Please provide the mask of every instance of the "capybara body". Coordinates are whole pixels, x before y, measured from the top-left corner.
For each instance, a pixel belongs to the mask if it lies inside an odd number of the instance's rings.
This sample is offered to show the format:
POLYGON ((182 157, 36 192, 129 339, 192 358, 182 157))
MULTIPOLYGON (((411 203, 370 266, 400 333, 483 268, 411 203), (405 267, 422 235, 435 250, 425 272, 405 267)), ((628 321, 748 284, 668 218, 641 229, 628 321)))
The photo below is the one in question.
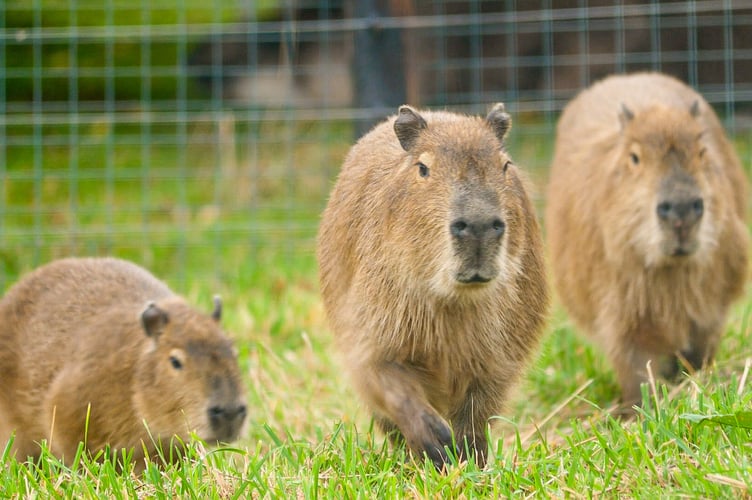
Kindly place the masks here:
POLYGON ((32 272, 11 288, 0 302, 0 443, 4 443, 15 431, 14 450, 19 458, 39 456, 39 441, 46 439, 52 452, 66 460, 73 459, 80 441, 93 454, 109 445, 111 449, 134 448, 134 460, 143 457, 143 447, 155 459, 159 448, 169 457, 170 441, 174 436, 187 443, 192 433, 209 442, 230 441, 238 437, 246 411, 235 350, 219 326, 220 306, 218 300, 213 316, 198 313, 164 284, 141 267, 115 258, 71 258, 55 261, 32 272))
POLYGON ((600 344, 615 368, 625 407, 641 402, 640 384, 648 380, 648 360, 656 376, 673 377, 681 370, 695 370, 712 361, 723 330, 729 304, 742 293, 747 274, 746 183, 740 162, 713 110, 699 94, 676 79, 654 72, 609 77, 578 94, 566 107, 559 121, 547 199, 546 228, 556 288, 563 304, 579 327, 600 344))
POLYGON ((526 362, 537 345, 548 304, 539 226, 517 166, 511 161, 502 143, 512 121, 500 103, 484 119, 447 112, 419 112, 407 106, 360 139, 348 153, 322 219, 318 240, 318 254, 323 301, 345 369, 381 427, 421 456, 424 452, 439 468, 449 459, 445 447, 463 456, 468 450, 481 465, 485 462, 488 419, 501 411, 511 386, 521 376, 526 362))

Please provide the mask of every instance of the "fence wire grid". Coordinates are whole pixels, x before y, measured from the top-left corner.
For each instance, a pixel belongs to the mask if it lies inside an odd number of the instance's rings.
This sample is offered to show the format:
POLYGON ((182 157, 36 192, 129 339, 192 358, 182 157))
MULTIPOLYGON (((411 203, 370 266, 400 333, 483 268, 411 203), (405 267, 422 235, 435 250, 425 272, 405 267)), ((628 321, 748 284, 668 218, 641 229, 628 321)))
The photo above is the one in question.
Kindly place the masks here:
POLYGON ((737 144, 746 167, 752 148, 749 113, 752 102, 752 2, 725 0, 651 2, 566 0, 443 1, 391 0, 312 1, 152 0, 11 0, 0 4, 0 287, 5 288, 19 273, 48 260, 67 255, 112 254, 132 259, 179 280, 200 270, 208 278, 223 279, 263 251, 291 257, 312 255, 319 215, 345 153, 357 136, 403 103, 481 113, 493 102, 504 101, 515 119, 509 150, 538 179, 545 179, 557 113, 576 92, 606 74, 649 69, 671 73, 698 89, 716 108, 737 144))

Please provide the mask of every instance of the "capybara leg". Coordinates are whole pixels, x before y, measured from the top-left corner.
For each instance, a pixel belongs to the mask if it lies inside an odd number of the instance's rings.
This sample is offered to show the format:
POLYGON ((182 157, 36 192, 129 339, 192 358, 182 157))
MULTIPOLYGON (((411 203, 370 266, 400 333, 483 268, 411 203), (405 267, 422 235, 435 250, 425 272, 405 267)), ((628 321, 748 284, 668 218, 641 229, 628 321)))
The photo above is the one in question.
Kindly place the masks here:
POLYGON ((495 395, 498 399, 490 398, 472 385, 461 407, 450 419, 455 433, 457 444, 461 458, 474 458, 478 467, 483 468, 486 462, 488 444, 487 440, 488 418, 498 410, 498 405, 493 403, 503 397, 499 394, 495 395))
POLYGON ((24 461, 29 457, 35 458, 39 456, 41 450, 39 444, 29 437, 35 435, 34 430, 32 428, 33 423, 24 421, 22 416, 25 412, 18 413, 17 406, 14 409, 12 399, 11 402, 4 402, 0 403, 0 454, 5 449, 11 437, 13 437, 13 444, 11 450, 11 454, 15 456, 18 461, 24 461))
MULTIPOLYGON (((35 460, 41 455, 41 448, 39 443, 34 441, 20 431, 16 431, 11 453, 15 455, 16 460, 22 462, 27 460, 27 458, 31 458, 35 460)), ((0 443, 0 446, 4 446, 8 443, 0 443)))
POLYGON ((394 446, 402 446, 406 443, 404 437, 398 427, 390 420, 379 415, 374 415, 375 422, 382 431, 394 446))
POLYGON ((641 384, 649 382, 648 362, 651 363, 651 371, 657 375, 659 369, 652 360, 658 358, 633 346, 623 344, 620 346, 616 346, 610 355, 622 393, 621 398, 621 410, 628 412, 632 406, 641 406, 642 400, 641 384))
POLYGON ((72 398, 69 393, 71 387, 80 390, 80 386, 75 377, 80 376, 79 380, 86 380, 80 370, 74 370, 66 368, 61 371, 52 382, 42 404, 42 423, 43 433, 46 437, 50 448, 53 454, 68 461, 72 460, 77 450, 79 442, 83 440, 87 423, 88 407, 77 407, 77 398, 72 398))
POLYGON ((720 330, 723 326, 717 325, 703 328, 693 322, 690 331, 690 337, 691 347, 679 353, 690 367, 683 367, 683 371, 696 371, 712 363, 721 334, 720 330))
POLYGON ((400 431, 410 449, 419 454, 425 453, 437 468, 442 468, 449 458, 445 447, 454 450, 451 429, 447 423, 428 402, 425 392, 421 383, 422 376, 418 371, 400 364, 387 362, 378 365, 369 370, 359 372, 357 382, 365 399, 379 414, 379 422, 387 432, 391 428, 390 423, 400 431))
POLYGON ((462 459, 474 460, 478 467, 482 468, 486 466, 488 444, 486 436, 486 429, 476 429, 472 428, 464 433, 456 432, 457 448, 459 451, 459 458, 462 459))

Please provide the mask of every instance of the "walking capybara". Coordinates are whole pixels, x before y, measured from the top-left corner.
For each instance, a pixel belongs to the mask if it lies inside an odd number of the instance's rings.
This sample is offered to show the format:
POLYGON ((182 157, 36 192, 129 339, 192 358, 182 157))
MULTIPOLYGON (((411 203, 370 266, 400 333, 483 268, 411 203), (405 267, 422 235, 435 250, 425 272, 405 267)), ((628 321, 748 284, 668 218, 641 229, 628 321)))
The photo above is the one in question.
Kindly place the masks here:
POLYGON ((698 93, 676 79, 656 73, 611 76, 583 91, 567 105, 559 121, 549 186, 546 226, 556 287, 564 305, 577 324, 601 345, 613 364, 621 387, 624 406, 639 404, 641 397, 640 384, 646 381, 648 360, 658 376, 675 377, 681 366, 692 371, 712 361, 724 326, 728 305, 742 292, 747 274, 746 183, 740 162, 711 107, 698 93))
POLYGON ((426 455, 440 468, 450 459, 445 447, 462 458, 468 450, 480 465, 486 463, 488 418, 501 412, 511 386, 519 378, 540 337, 548 302, 540 229, 518 169, 504 149, 504 138, 512 123, 502 104, 496 104, 485 119, 446 112, 419 112, 408 106, 361 138, 348 153, 324 214, 318 239, 321 291, 337 346, 356 389, 374 413, 377 423, 395 439, 404 438, 411 451, 426 455))
POLYGON ((55 261, 32 272, 12 287, 0 302, 0 447, 15 432, 13 448, 19 458, 40 455, 39 441, 46 439, 51 451, 66 460, 72 460, 81 441, 92 455, 109 445, 112 449, 134 448, 134 459, 143 457, 143 446, 154 459, 161 447, 167 457, 172 437, 187 442, 192 432, 208 442, 231 441, 238 437, 246 412, 236 355, 230 340, 223 333, 219 325, 221 305, 217 298, 212 316, 200 314, 149 273, 135 264, 112 258, 71 258, 55 261))

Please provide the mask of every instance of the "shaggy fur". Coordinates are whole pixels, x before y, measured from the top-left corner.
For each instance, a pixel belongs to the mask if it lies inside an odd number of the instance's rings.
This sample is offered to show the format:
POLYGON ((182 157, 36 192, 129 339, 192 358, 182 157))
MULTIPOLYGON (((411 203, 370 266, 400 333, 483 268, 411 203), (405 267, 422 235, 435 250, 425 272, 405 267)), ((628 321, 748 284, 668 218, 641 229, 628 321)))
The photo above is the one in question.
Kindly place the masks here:
POLYGON ((15 432, 14 450, 19 457, 39 456, 38 442, 45 438, 54 454, 69 460, 74 457, 79 441, 93 454, 105 447, 135 449, 135 458, 143 457, 143 445, 154 458, 159 444, 177 437, 186 442, 193 432, 206 441, 230 441, 237 437, 246 414, 235 350, 218 325, 219 308, 212 317, 199 314, 144 269, 125 261, 107 258, 85 258, 58 260, 29 274, 13 287, 0 302, 0 371, 3 382, 0 386, 0 444, 15 432))
POLYGON ((670 378, 681 368, 698 369, 712 360, 723 330, 729 304, 741 294, 747 277, 748 234, 744 220, 746 209, 746 183, 740 162, 710 105, 696 92, 672 77, 654 73, 640 73, 626 76, 612 76, 585 90, 568 104, 559 121, 547 199, 546 228, 556 288, 565 307, 581 329, 600 344, 615 367, 625 407, 641 402, 640 384, 647 380, 646 362, 651 361, 654 372, 670 378), (665 224, 659 216, 664 199, 693 199, 696 222, 665 224))
POLYGON ((510 388, 520 376, 539 340, 548 303, 540 230, 519 171, 503 148, 503 139, 512 122, 501 104, 497 104, 485 119, 444 112, 418 112, 409 107, 400 107, 400 114, 377 126, 354 145, 346 158, 322 219, 318 242, 321 290, 338 349, 355 387, 385 431, 395 438, 403 437, 411 450, 428 456, 440 468, 448 458, 444 446, 453 449, 452 428, 461 455, 468 449, 482 465, 485 461, 488 419, 502 410, 510 388))

